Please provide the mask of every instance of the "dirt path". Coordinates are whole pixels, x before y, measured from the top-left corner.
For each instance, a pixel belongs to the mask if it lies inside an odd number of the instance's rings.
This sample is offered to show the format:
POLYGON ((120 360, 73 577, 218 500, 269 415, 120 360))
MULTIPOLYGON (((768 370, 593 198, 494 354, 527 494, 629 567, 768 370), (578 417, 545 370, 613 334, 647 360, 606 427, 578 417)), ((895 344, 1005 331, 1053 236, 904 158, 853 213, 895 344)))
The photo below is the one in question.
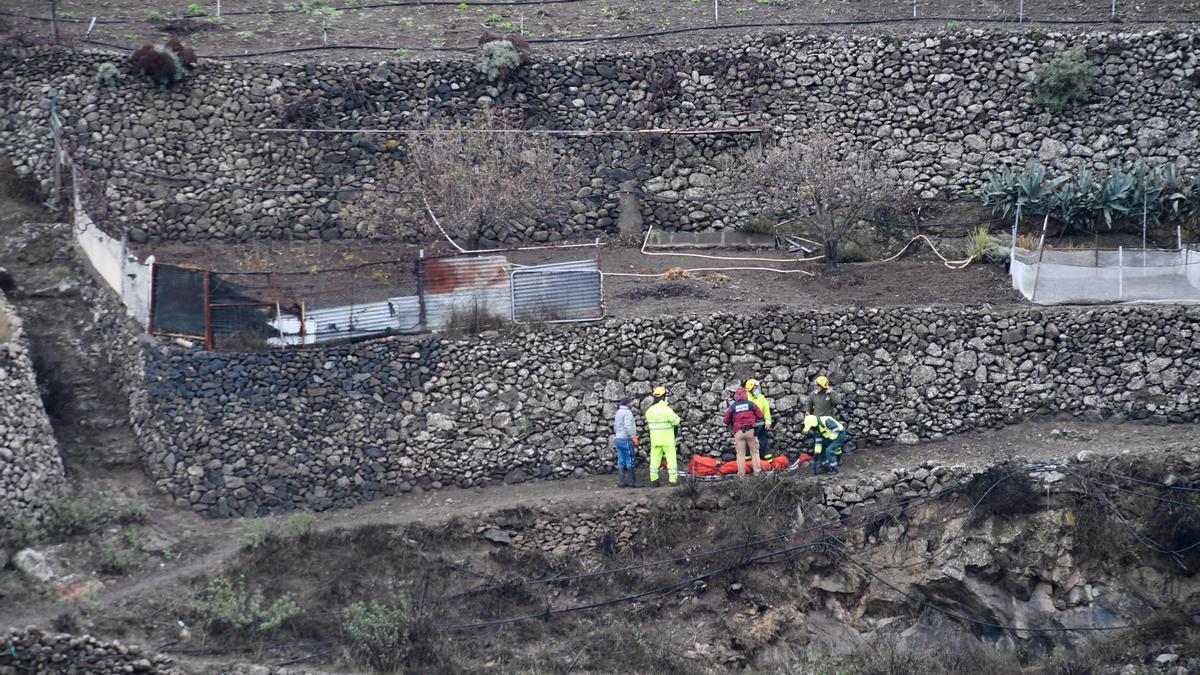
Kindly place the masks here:
MULTIPOLYGON (((317 13, 318 2, 267 3, 262 0, 178 1, 152 5, 132 0, 108 0, 103 3, 65 0, 59 4, 60 34, 64 40, 77 40, 87 32, 93 15, 102 21, 90 29, 92 39, 134 47, 178 34, 202 56, 323 45, 379 45, 372 51, 333 51, 253 57, 257 60, 292 61, 311 59, 337 62, 469 57, 480 34, 485 30, 503 33, 521 32, 535 43, 535 53, 571 51, 579 45, 554 39, 623 35, 745 24, 756 25, 786 22, 853 22, 883 18, 906 21, 915 15, 923 18, 917 23, 833 26, 834 31, 877 33, 985 28, 991 31, 1029 32, 1028 24, 972 23, 969 17, 1015 17, 1021 6, 1026 19, 1081 19, 1101 22, 1090 26, 1055 25, 1056 30, 1095 30, 1105 27, 1114 6, 1123 20, 1194 19, 1200 12, 1198 0, 1153 0, 1112 3, 1108 0, 1032 0, 1021 5, 1010 0, 890 0, 879 2, 847 2, 843 0, 725 0, 719 3, 719 17, 714 16, 714 3, 671 0, 581 0, 555 4, 469 6, 444 3, 437 5, 364 3, 366 7, 354 7, 352 3, 324 3, 345 8, 330 14, 317 13), (422 51, 427 47, 460 49, 446 52, 422 51), (238 13, 274 9, 274 14, 238 13), (129 23, 107 23, 124 17, 129 23)), ((603 42, 600 48, 607 51, 690 46, 735 38, 749 30, 726 28, 712 31, 679 33, 603 42)), ((0 16, 16 32, 31 40, 49 40, 50 27, 47 22, 0 16)), ((20 15, 49 16, 48 5, 38 0, 9 0, 4 9, 20 15)))
MULTIPOLYGON (((1114 463, 1135 463, 1140 452, 1160 453, 1197 446, 1192 426, 1151 426, 1141 423, 1091 423, 1075 420, 1048 420, 995 430, 953 436, 943 441, 907 447, 868 448, 846 456, 845 468, 836 480, 851 481, 864 473, 914 466, 928 460, 947 465, 980 465, 993 460, 1009 459, 1025 462, 1044 462, 1071 458, 1085 451, 1100 457, 1111 457, 1114 463)), ((489 513, 522 506, 556 512, 574 509, 590 509, 642 499, 657 499, 669 494, 669 490, 625 490, 616 488, 612 476, 595 476, 584 479, 537 482, 487 488, 453 489, 396 496, 351 509, 316 514, 315 530, 324 531, 373 525, 402 526, 418 522, 430 525, 443 524, 457 517, 480 522, 489 513)), ((179 560, 151 571, 115 581, 90 596, 88 602, 104 606, 123 605, 152 592, 162 593, 184 579, 217 569, 241 549, 245 527, 238 521, 203 520, 189 513, 177 511, 167 516, 179 527, 190 533, 181 550, 189 552, 179 560)), ((72 600, 0 610, 0 628, 45 623, 72 607, 72 600)), ((290 515, 270 517, 261 521, 281 525, 290 515)), ((795 480, 813 480, 805 469, 793 475, 795 480)))

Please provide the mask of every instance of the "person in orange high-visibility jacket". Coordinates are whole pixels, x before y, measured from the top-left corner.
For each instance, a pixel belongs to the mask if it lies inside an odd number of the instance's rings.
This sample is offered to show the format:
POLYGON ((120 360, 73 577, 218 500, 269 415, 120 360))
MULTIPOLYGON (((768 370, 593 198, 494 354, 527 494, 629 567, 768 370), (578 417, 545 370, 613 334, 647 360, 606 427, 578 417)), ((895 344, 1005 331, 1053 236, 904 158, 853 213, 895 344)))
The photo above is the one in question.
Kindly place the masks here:
POLYGON ((653 391, 655 402, 645 411, 644 416, 651 444, 650 457, 650 471, 649 478, 651 487, 659 487, 659 470, 664 457, 667 464, 669 482, 675 485, 678 481, 676 442, 676 432, 681 420, 665 400, 667 393, 664 387, 658 386, 653 391))

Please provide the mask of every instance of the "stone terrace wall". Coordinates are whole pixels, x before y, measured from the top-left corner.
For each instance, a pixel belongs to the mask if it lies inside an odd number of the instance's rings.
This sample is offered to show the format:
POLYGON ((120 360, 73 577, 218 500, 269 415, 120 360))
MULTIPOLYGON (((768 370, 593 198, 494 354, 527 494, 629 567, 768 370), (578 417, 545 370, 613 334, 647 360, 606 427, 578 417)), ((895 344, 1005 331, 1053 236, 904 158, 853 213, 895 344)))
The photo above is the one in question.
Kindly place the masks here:
MULTIPOLYGON (((50 154, 29 149, 47 146, 46 116, 51 95, 57 93, 76 154, 109 164, 254 186, 345 188, 388 186, 405 152, 402 140, 379 135, 272 135, 238 132, 235 127, 281 127, 284 104, 313 93, 327 106, 317 126, 359 129, 412 127, 431 117, 470 116, 484 109, 499 109, 527 128, 592 129, 774 125, 785 135, 823 128, 844 142, 880 151, 899 175, 925 198, 966 197, 996 165, 1039 159, 1053 165, 1087 164, 1102 169, 1112 161, 1176 161, 1186 168, 1196 163, 1200 100, 1196 87, 1200 32, 1055 34, 1036 31, 1021 35, 978 31, 891 36, 806 34, 730 38, 705 48, 630 54, 589 53, 534 63, 511 82, 491 87, 468 62, 414 62, 349 65, 298 65, 204 62, 194 76, 169 92, 130 76, 115 88, 101 87, 93 77, 99 64, 119 56, 38 51, 0 53, 0 139, 21 169, 45 173, 50 154), (1034 66, 1075 45, 1084 45, 1100 70, 1089 105, 1050 112, 1029 102, 1034 66)), ((561 140, 562 149, 586 170, 569 215, 545 222, 518 223, 487 233, 492 241, 542 241, 615 229, 617 184, 630 179, 657 197, 642 202, 648 224, 686 230, 730 227, 755 214, 751 205, 708 199, 727 178, 718 168, 723 159, 737 167, 758 143, 754 136, 635 138, 624 136, 561 140)), ((112 230, 128 229, 134 241, 160 239, 361 237, 372 233, 363 214, 368 208, 356 193, 261 194, 188 183, 169 183, 101 169, 92 171, 108 211, 99 218, 112 230)), ((401 223, 400 236, 413 234, 412 224, 401 223)))
POLYGON ((167 347, 140 347, 146 371, 137 406, 147 465, 163 488, 205 515, 262 514, 296 508, 327 509, 421 486, 472 485, 611 470, 610 421, 617 399, 627 391, 647 402, 651 387, 663 383, 683 420, 681 454, 724 452, 731 443, 719 420, 725 390, 752 373, 761 380, 779 419, 776 445, 795 451, 805 445, 798 436, 804 397, 815 374, 828 372, 842 396, 844 417, 857 443, 904 444, 966 430, 1010 423, 1032 414, 1069 413, 1191 423, 1200 411, 1200 309, 1144 307, 1081 311, 901 309, 858 309, 845 314, 802 312, 766 316, 638 319, 564 329, 413 342, 393 339, 322 349, 245 354, 208 353, 167 347))
POLYGON ((25 335, 19 317, 8 305, 4 296, 0 291, 0 529, 18 521, 35 524, 42 519, 42 505, 57 494, 64 482, 63 468, 55 437, 42 403, 25 335))

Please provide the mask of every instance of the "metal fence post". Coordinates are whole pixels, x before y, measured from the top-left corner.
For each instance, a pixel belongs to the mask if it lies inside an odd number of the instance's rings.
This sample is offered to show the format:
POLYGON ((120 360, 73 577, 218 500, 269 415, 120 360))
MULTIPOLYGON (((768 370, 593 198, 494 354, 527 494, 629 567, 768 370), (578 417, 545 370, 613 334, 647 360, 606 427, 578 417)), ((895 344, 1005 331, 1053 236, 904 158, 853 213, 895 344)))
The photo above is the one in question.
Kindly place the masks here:
POLYGON ((214 343, 212 325, 212 317, 210 293, 210 271, 205 270, 203 277, 203 294, 204 316, 204 328, 206 349, 211 350, 214 348, 214 343))
POLYGON ((1118 246, 1118 263, 1119 299, 1123 299, 1123 246, 1118 246))
POLYGON ((416 293, 418 301, 418 308, 419 314, 418 318, 419 326, 419 330, 423 332, 428 330, 426 312, 426 305, 423 280, 424 274, 424 267, 425 253, 423 248, 419 252, 419 257, 415 264, 416 288, 416 293))

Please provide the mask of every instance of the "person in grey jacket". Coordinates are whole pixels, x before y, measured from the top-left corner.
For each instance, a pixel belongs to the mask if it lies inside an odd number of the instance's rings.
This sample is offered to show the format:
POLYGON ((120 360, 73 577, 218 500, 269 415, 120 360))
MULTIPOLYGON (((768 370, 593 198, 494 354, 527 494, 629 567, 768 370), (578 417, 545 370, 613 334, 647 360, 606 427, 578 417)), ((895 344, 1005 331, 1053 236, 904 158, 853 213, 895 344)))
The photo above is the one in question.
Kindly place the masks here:
POLYGON ((636 478, 636 448, 639 444, 635 418, 630 407, 633 401, 632 397, 625 396, 620 402, 614 418, 615 445, 617 452, 617 469, 619 476, 618 487, 641 487, 636 478))

